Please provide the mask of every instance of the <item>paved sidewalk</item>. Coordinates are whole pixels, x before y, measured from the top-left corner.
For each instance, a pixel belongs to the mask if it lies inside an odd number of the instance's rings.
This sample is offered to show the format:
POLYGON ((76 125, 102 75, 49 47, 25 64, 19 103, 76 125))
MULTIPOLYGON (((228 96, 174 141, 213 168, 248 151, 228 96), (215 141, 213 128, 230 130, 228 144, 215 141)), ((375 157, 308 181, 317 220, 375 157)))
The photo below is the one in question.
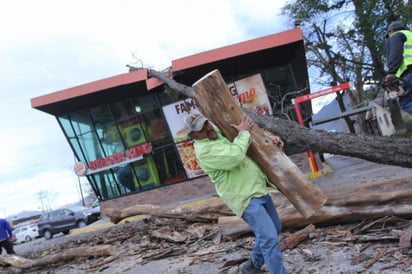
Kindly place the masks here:
POLYGON ((354 184, 379 181, 403 177, 407 177, 412 176, 412 168, 405 168, 397 166, 383 165, 357 158, 338 155, 327 155, 325 157, 327 165, 331 168, 331 171, 327 174, 312 180, 314 184, 323 189, 331 187, 346 185, 347 186, 354 184))

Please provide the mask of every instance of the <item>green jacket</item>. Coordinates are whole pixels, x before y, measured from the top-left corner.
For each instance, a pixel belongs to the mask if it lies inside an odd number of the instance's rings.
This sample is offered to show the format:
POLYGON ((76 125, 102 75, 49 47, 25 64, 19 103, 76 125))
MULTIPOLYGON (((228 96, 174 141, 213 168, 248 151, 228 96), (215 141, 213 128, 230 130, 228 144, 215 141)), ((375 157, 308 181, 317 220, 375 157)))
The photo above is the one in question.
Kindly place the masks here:
POLYGON ((260 197, 268 194, 268 189, 267 185, 268 181, 266 176, 252 159, 246 155, 250 142, 250 131, 241 131, 232 143, 217 130, 218 140, 210 140, 207 138, 199 140, 195 140, 194 145, 196 155, 199 165, 210 178, 215 185, 216 192, 236 215, 241 217, 244 211, 253 197, 260 197))

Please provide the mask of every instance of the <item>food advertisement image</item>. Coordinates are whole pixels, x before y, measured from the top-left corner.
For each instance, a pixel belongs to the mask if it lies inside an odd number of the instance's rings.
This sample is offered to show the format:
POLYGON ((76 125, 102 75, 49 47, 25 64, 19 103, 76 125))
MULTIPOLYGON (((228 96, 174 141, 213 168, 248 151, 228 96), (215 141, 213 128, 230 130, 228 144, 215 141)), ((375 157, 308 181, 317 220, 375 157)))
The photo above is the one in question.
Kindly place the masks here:
POLYGON ((186 99, 163 107, 163 110, 168 124, 171 131, 179 153, 181 159, 183 164, 188 178, 194 178, 200 176, 204 174, 203 170, 198 166, 192 140, 189 139, 186 132, 183 127, 183 121, 185 116, 196 113, 200 113, 196 105, 194 100, 190 99, 186 99))
MULTIPOLYGON (((184 117, 191 114, 200 113, 194 100, 189 98, 164 106, 163 109, 165 116, 184 167, 188 178, 193 178, 204 175, 204 171, 198 166, 194 149, 193 140, 188 139, 187 132, 184 130, 183 125, 184 117)), ((261 115, 271 115, 272 111, 263 81, 260 74, 256 74, 242 79, 228 85, 228 86, 235 100, 237 100, 241 106, 254 110, 261 115)))
POLYGON ((234 97, 238 101, 241 106, 249 109, 254 110, 260 115, 272 115, 272 109, 267 94, 261 74, 257 74, 250 76, 234 82, 234 83, 228 85, 231 92, 234 97))

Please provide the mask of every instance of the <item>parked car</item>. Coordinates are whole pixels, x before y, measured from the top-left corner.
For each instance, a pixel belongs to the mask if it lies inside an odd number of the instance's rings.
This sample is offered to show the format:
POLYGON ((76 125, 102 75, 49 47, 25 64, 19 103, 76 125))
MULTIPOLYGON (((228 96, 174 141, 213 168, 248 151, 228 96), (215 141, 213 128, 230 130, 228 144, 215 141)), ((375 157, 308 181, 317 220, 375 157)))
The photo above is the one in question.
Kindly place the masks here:
POLYGON ((32 223, 32 224, 23 225, 16 227, 13 231, 14 236, 15 234, 16 239, 14 242, 15 244, 27 242, 31 241, 36 238, 39 238, 40 236, 38 229, 38 227, 36 223, 32 223))
POLYGON ((47 240, 52 238, 56 234, 61 232, 66 235, 70 232, 71 229, 84 227, 96 221, 100 216, 100 212, 98 215, 91 212, 87 208, 83 207, 75 207, 77 208, 65 209, 60 209, 45 213, 41 215, 38 224, 39 234, 47 240))
POLYGON ((88 217, 91 222, 97 221, 97 220, 101 218, 101 216, 100 207, 98 203, 96 205, 95 201, 90 208, 80 206, 72 208, 73 210, 78 211, 84 211, 84 212, 88 217))
POLYGON ((100 208, 99 201, 97 198, 91 205, 91 206, 88 211, 92 214, 99 218, 101 217, 101 212, 100 208))

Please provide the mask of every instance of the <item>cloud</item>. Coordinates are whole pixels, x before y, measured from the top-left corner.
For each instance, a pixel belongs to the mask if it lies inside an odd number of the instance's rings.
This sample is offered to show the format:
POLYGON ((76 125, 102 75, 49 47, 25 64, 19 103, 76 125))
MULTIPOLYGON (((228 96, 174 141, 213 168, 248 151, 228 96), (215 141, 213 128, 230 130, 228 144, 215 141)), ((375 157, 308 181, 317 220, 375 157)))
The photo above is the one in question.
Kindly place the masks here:
POLYGON ((56 120, 53 116, 31 108, 30 99, 38 96, 127 72, 126 64, 137 62, 156 69, 163 69, 171 65, 171 60, 212 49, 282 31, 286 29, 279 15, 281 6, 284 1, 220 0, 199 1, 183 0, 168 1, 164 0, 141 1, 129 0, 87 0, 58 1, 50 0, 28 0, 2 2, 0 56, 0 80, 2 99, 0 107, 0 141, 2 160, 0 171, 2 198, 0 202, 0 213, 14 214, 23 209, 30 209, 40 206, 35 194, 43 190, 56 191, 55 205, 62 204, 61 193, 73 193, 64 196, 79 200, 77 178, 73 177, 73 154, 56 120))

